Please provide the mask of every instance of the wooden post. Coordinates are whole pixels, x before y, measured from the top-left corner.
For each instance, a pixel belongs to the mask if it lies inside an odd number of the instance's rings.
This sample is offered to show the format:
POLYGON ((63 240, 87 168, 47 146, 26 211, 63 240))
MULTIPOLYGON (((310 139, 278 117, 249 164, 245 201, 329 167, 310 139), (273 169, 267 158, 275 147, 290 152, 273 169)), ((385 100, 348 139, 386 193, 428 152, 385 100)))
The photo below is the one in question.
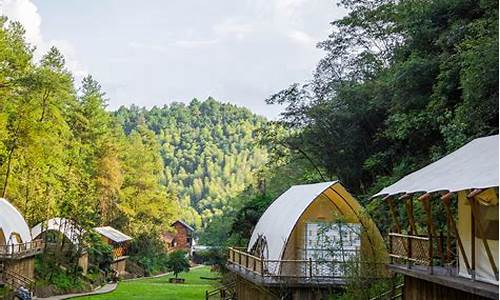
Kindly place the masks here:
MULTIPOLYGON (((408 194, 406 194, 399 198, 402 200, 407 200, 405 203, 406 210, 407 212, 409 225, 410 229, 409 236, 413 236, 414 235, 418 235, 417 231, 413 214, 413 204, 411 196, 408 194)), ((413 238, 409 237, 408 240, 407 258, 408 258, 407 262, 408 268, 411 268, 412 264, 412 263, 411 259, 413 254, 412 252, 413 248, 412 243, 412 239, 413 238)))
POLYGON ((310 278, 314 277, 313 276, 312 269, 313 269, 312 266, 312 260, 313 259, 309 258, 309 270, 310 278))
POLYGON ((477 211, 477 209, 475 205, 475 196, 481 193, 483 191, 481 190, 476 190, 467 196, 467 198, 471 204, 471 208, 473 215, 474 218, 477 223, 477 228, 481 237, 482 242, 485 249, 493 272, 494 272, 496 280, 498 280, 499 279, 498 274, 498 269, 496 265, 492 254, 489 246, 485 237, 485 233, 481 223, 480 217, 477 211))
POLYGON ((384 198, 389 207, 390 212, 393 220, 393 222, 396 227, 396 229, 397 233, 401 233, 401 226, 400 221, 398 215, 395 210, 394 206, 392 202, 392 197, 389 195, 384 198))
POLYGON ((447 213, 447 216, 456 237, 460 252, 461 252, 469 275, 472 275, 470 264, 466 254, 455 222, 450 208, 450 200, 453 193, 449 193, 441 197, 442 200, 445 205, 444 206, 447 213))
MULTIPOLYGON (((393 251, 393 240, 392 242, 393 238, 392 235, 389 234, 389 254, 394 254, 393 251)), ((391 255, 390 257, 390 264, 392 264, 394 260, 394 259, 391 255)))
POLYGON ((409 200, 405 202, 405 206, 407 211, 408 218, 410 229, 410 235, 418 235, 418 232, 416 227, 416 223, 414 218, 413 209, 413 204, 411 196, 408 194, 406 194, 401 197, 400 196, 400 200, 409 200))
POLYGON ((425 194, 417 199, 421 201, 427 216, 427 226, 428 238, 429 238, 428 242, 429 242, 428 249, 429 269, 431 275, 433 272, 433 239, 434 231, 432 221, 432 210, 430 200, 431 199, 430 194, 425 194))
POLYGON ((471 262, 472 276, 472 280, 476 280, 476 251, 475 247, 476 231, 476 224, 474 215, 474 211, 475 201, 472 200, 474 199, 468 199, 470 204, 471 210, 471 262))

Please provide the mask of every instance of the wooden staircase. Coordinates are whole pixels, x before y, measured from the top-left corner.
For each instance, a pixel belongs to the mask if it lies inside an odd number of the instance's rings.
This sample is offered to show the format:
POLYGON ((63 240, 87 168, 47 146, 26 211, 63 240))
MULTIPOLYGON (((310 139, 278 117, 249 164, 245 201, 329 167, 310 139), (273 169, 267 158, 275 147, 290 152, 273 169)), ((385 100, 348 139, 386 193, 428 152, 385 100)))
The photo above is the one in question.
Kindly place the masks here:
POLYGON ((32 279, 24 276, 15 272, 10 271, 6 270, 4 262, 0 262, 0 282, 8 286, 15 291, 22 287, 27 289, 32 296, 34 291, 35 285, 35 281, 32 279))
POLYGON ((235 300, 236 298, 236 281, 233 281, 218 288, 210 291, 206 291, 205 299, 208 300, 235 300))

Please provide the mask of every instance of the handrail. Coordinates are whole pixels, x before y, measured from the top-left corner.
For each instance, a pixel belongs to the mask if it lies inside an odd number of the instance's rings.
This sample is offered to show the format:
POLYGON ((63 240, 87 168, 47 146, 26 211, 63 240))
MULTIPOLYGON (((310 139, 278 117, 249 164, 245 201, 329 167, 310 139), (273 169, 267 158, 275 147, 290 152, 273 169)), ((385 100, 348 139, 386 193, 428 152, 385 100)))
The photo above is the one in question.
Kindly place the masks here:
POLYGON ((380 263, 362 260, 346 261, 336 259, 327 260, 329 259, 309 259, 305 260, 289 259, 278 260, 261 258, 249 253, 237 250, 230 246, 228 256, 228 263, 242 269, 255 274, 259 276, 273 278, 279 277, 286 278, 290 277, 299 278, 342 278, 344 279, 348 277, 342 270, 350 265, 359 267, 384 265, 384 263, 380 263))
POLYGON ((389 233, 389 236, 393 236, 398 237, 408 238, 420 240, 424 240, 427 241, 431 239, 427 236, 418 236, 405 234, 395 233, 391 233, 393 232, 389 233))
POLYGON ((7 284, 16 289, 23 287, 27 289, 31 292, 32 292, 35 284, 34 280, 23 275, 15 272, 9 271, 5 271, 3 275, 3 281, 7 284))
POLYGON ((14 244, 0 245, 0 257, 9 258, 22 257, 28 255, 34 255, 43 252, 44 241, 40 239, 34 240, 29 242, 14 244))
POLYGON ((214 297, 218 299, 233 299, 234 293, 235 293, 234 289, 236 288, 236 281, 233 281, 229 283, 221 286, 215 289, 210 291, 206 290, 205 295, 205 299, 208 300, 214 297))

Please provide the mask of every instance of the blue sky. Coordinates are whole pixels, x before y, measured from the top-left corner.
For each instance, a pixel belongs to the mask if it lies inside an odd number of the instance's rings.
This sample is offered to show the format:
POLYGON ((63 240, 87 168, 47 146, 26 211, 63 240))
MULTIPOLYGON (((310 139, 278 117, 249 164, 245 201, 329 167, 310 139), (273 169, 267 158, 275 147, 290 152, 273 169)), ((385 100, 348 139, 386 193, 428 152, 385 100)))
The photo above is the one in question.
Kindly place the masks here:
POLYGON ((109 99, 109 109, 115 109, 121 105, 135 104, 149 107, 177 101, 187 102, 195 97, 202 99, 211 96, 222 101, 248 107, 257 113, 273 118, 279 114, 281 107, 266 105, 264 101, 267 97, 294 82, 302 82, 310 77, 317 62, 322 56, 322 51, 315 48, 315 44, 328 36, 331 21, 346 13, 331 0, 248 0, 180 1, 74 0, 0 0, 0 12, 23 23, 26 27, 28 40, 38 47, 37 53, 38 57, 52 45, 56 45, 66 57, 69 68, 79 79, 86 74, 91 74, 100 82, 109 99))

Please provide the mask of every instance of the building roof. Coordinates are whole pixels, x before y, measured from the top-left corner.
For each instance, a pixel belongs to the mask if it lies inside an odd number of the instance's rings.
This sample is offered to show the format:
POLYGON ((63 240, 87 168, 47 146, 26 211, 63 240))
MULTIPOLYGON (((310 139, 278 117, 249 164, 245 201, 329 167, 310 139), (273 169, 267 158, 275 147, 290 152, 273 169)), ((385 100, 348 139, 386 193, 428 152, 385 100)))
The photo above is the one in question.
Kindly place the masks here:
POLYGON ((406 176, 397 182, 383 189, 372 197, 378 196, 395 195, 405 193, 409 194, 418 192, 427 193, 442 191, 456 192, 468 189, 479 189, 499 186, 499 140, 498 135, 495 135, 476 139, 455 151, 417 171, 406 176))
POLYGON ((288 241, 296 225, 300 218, 313 202, 321 197, 325 198, 333 202, 338 212, 353 222, 361 224, 369 239, 369 246, 372 250, 372 253, 386 253, 384 242, 382 237, 376 226, 369 216, 365 213, 362 207, 352 195, 337 181, 293 186, 275 200, 267 209, 259 220, 252 234, 247 250, 250 251, 260 236, 265 238, 267 245, 267 250, 265 254, 265 258, 271 260, 281 260, 288 241))
POLYGON ((177 223, 179 223, 189 230, 192 231, 194 231, 194 228, 189 225, 183 221, 182 220, 179 220, 175 221, 173 224, 172 222, 172 226, 176 224, 177 223))
POLYGON ((169 232, 164 232, 161 236, 163 240, 170 243, 171 242, 175 239, 175 235, 173 233, 169 232))
POLYGON ((40 223, 31 229, 31 233, 34 239, 39 236, 44 232, 50 230, 54 231, 58 231, 62 233, 70 240, 73 245, 78 245, 80 240, 81 235, 85 233, 85 230, 80 226, 74 222, 65 218, 61 218, 57 217, 58 218, 53 218, 46 221, 40 223))
POLYGON ((131 240, 133 238, 123 233, 112 227, 108 226, 103 226, 105 227, 98 227, 94 228, 95 231, 116 243, 120 243, 131 240))
POLYGON ((32 239, 29 227, 27 223, 19 211, 9 202, 5 198, 0 198, 0 229, 2 230, 6 240, 7 244, 16 244, 19 242, 15 239, 11 239, 12 234, 17 234, 21 239, 21 243, 30 242, 32 239))

